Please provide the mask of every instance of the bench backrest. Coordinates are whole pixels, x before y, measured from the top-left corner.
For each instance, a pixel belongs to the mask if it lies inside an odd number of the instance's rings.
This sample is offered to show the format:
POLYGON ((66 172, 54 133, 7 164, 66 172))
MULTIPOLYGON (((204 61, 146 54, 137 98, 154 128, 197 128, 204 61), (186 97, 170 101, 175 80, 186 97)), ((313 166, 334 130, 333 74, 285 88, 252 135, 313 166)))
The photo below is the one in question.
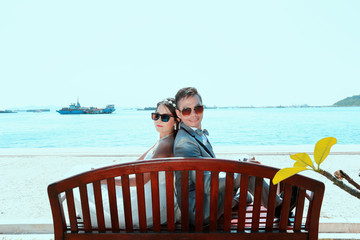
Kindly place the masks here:
POLYGON ((276 173, 278 169, 257 164, 220 159, 196 159, 170 158, 145 161, 140 161, 110 166, 82 173, 49 185, 48 192, 53 216, 55 239, 70 239, 74 237, 99 239, 130 238, 135 237, 147 239, 186 238, 211 239, 229 239, 241 237, 247 239, 317 239, 321 204, 324 192, 324 184, 316 180, 299 175, 295 175, 282 182, 284 191, 281 217, 279 221, 274 218, 275 202, 278 187, 270 182, 276 173), (188 216, 189 204, 189 190, 188 181, 189 171, 196 171, 196 217, 195 226, 190 225, 188 216), (210 206, 210 221, 206 226, 203 222, 203 196, 204 188, 203 181, 204 171, 211 171, 210 206), (176 218, 174 210, 177 204, 174 194, 174 178, 175 172, 181 173, 181 212, 180 223, 176 223, 176 218), (219 183, 218 176, 226 173, 225 201, 222 218, 218 219, 218 199, 219 183), (299 186, 295 215, 293 221, 289 224, 288 215, 292 186, 299 186), (232 207, 234 176, 237 172, 241 174, 239 204, 235 211, 232 207), (254 200, 250 212, 247 200, 247 190, 250 176, 256 176, 254 200), (267 209, 262 208, 260 202, 263 179, 270 183, 269 197, 267 209), (151 194, 151 203, 145 201, 144 173, 150 174, 151 194), (134 226, 131 198, 133 194, 137 194, 138 226, 134 226), (166 185, 166 190, 164 194, 158 194, 163 190, 159 188, 159 171, 165 175, 166 185), (134 175, 136 179, 136 191, 132 190, 129 181, 134 175), (166 224, 162 224, 161 211, 166 211, 166 224), (166 201, 166 209, 160 209, 160 201, 166 201), (150 225, 147 216, 151 210, 152 220, 150 225), (117 182, 121 182, 121 190, 115 186, 117 182), (123 201, 119 203, 119 193, 123 201), (150 203, 152 209, 147 209, 150 203))

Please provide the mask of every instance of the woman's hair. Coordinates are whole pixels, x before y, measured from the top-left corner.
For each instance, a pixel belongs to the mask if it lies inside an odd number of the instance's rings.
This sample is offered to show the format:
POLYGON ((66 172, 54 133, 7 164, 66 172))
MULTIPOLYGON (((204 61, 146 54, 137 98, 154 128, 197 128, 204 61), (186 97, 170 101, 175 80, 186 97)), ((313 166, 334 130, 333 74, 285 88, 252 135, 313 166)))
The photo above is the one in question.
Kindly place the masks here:
POLYGON ((187 98, 191 96, 195 96, 195 95, 199 96, 201 103, 202 101, 202 99, 196 88, 192 87, 187 87, 180 89, 177 93, 175 97, 175 104, 177 108, 178 109, 179 109, 179 105, 178 105, 180 100, 184 98, 187 98))
POLYGON ((173 98, 167 98, 157 103, 156 111, 160 105, 162 105, 166 106, 174 117, 175 123, 176 123, 175 130, 179 129, 178 128, 179 123, 178 118, 176 112, 176 108, 175 99, 173 98))

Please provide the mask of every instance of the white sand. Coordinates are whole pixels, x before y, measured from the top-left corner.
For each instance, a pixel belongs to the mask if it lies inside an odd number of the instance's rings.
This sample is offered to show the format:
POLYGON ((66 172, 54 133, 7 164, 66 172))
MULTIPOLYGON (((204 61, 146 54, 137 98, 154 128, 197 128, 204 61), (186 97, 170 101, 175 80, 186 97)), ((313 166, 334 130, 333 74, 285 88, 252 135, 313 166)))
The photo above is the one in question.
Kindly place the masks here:
MULTIPOLYGON (((86 149, 0 149, 0 166, 1 172, 0 193, 0 224, 9 223, 39 222, 46 223, 53 223, 47 193, 47 186, 51 183, 63 179, 73 166, 88 165, 97 167, 121 163, 135 160, 146 148, 140 148, 135 149, 123 148, 99 149, 86 149)), ((321 221, 333 220, 350 223, 360 223, 360 200, 350 195, 334 185, 324 177, 306 170, 303 174, 324 182, 326 186, 325 196, 321 213, 321 221)), ((281 168, 292 166, 293 162, 289 157, 289 153, 311 151, 313 147, 307 146, 302 147, 292 147, 267 147, 221 148, 215 149, 218 158, 237 159, 245 154, 253 155, 263 164, 281 168)), ((329 156, 322 165, 323 169, 332 173, 337 170, 341 169, 360 184, 359 170, 360 166, 360 155, 358 146, 334 147, 329 156)))

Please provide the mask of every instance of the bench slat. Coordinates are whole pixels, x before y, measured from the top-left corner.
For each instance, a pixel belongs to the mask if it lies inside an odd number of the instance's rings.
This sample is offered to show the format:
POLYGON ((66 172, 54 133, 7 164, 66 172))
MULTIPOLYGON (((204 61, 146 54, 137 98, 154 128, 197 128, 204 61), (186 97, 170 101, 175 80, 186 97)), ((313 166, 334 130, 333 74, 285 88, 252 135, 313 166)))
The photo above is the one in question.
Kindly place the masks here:
POLYGON ((144 178, 143 174, 136 174, 136 183, 137 195, 138 211, 139 223, 140 231, 142 232, 146 232, 147 225, 146 222, 146 217, 145 202, 144 183, 144 178))
POLYGON ((291 185, 287 184, 284 184, 284 193, 283 202, 281 206, 281 211, 280 222, 279 227, 280 231, 286 231, 287 226, 288 224, 289 210, 290 206, 291 190, 291 185))
POLYGON ((269 197, 267 209, 266 228, 265 226, 266 231, 272 231, 273 227, 274 218, 276 199, 276 194, 278 185, 275 185, 270 182, 269 187, 270 187, 269 192, 269 197))
POLYGON ((312 200, 309 205, 309 209, 311 209, 312 210, 311 215, 309 211, 308 219, 307 217, 308 223, 307 228, 309 232, 309 239, 316 239, 318 234, 319 224, 320 212, 324 189, 322 189, 322 194, 318 194, 314 192, 312 194, 312 200), (315 211, 315 209, 317 210, 319 211, 315 211))
POLYGON ((118 232, 120 230, 119 225, 118 213, 117 206, 116 193, 115 184, 115 180, 114 178, 110 178, 108 179, 107 180, 108 191, 109 201, 110 211, 111 221, 111 225, 114 232, 118 232))
POLYGON ((127 232, 133 232, 133 227, 131 205, 130 191, 129 176, 127 175, 122 175, 121 178, 122 187, 123 199, 124 210, 125 222, 125 227, 127 232))
POLYGON ((263 182, 263 178, 257 177, 255 177, 255 187, 254 200, 253 207, 252 226, 252 231, 258 231, 259 229, 259 223, 260 213, 261 201, 263 182))
POLYGON ((65 192, 66 196, 68 210, 69 216, 70 225, 72 233, 73 232, 77 232, 78 230, 76 215, 75 205, 74 202, 73 189, 70 189, 65 192))
POLYGON ((175 229, 175 225, 174 206, 174 176, 172 171, 167 171, 165 172, 166 180, 166 197, 167 217, 167 221, 168 231, 174 231, 175 229))
POLYGON ((80 185, 79 190, 80 190, 80 194, 81 202, 82 213, 84 217, 84 228, 85 232, 91 232, 91 222, 89 206, 87 190, 87 186, 85 185, 80 185))
POLYGON ((181 223, 182 231, 189 231, 189 187, 188 183, 189 173, 188 171, 181 171, 181 223))
POLYGON ((211 183, 210 202, 210 231, 216 231, 217 225, 217 215, 218 203, 218 199, 219 179, 219 172, 217 172, 213 171, 212 173, 211 171, 211 183))
POLYGON ((237 230, 240 232, 244 231, 245 229, 245 222, 247 203, 247 195, 249 179, 249 176, 243 174, 241 175, 240 188, 240 193, 238 207, 238 226, 237 230))
POLYGON ((105 232, 105 223, 104 216, 103 203, 101 189, 101 185, 100 181, 95 181, 93 184, 94 193, 96 210, 96 214, 97 218, 98 228, 100 232, 105 232))
POLYGON ((204 171, 196 171, 196 196, 195 202, 196 206, 195 223, 195 231, 199 232, 202 231, 203 227, 203 197, 204 175, 204 171))
POLYGON ((154 232, 160 232, 160 208, 159 189, 159 177, 158 172, 151 172, 150 177, 151 175, 152 199, 152 208, 153 214, 152 212, 153 220, 153 228, 154 232))
POLYGON ((226 180, 224 206, 224 225, 223 230, 226 232, 230 231, 231 227, 231 215, 233 194, 234 190, 233 189, 234 175, 235 174, 230 172, 226 173, 226 180))
POLYGON ((304 205, 306 194, 306 190, 302 188, 300 188, 298 192, 297 202, 295 216, 294 227, 294 231, 300 231, 302 222, 302 218, 303 214, 304 205))

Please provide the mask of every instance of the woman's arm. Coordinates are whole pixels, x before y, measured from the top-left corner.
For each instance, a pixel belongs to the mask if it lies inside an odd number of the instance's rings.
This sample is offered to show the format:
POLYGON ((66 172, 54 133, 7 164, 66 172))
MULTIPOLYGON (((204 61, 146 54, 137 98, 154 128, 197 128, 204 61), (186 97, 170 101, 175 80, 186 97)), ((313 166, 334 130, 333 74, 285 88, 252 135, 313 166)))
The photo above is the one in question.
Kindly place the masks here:
MULTIPOLYGON (((173 138, 169 138, 160 142, 154 153, 151 158, 162 158, 173 157, 173 144, 174 140, 173 138)), ((130 187, 135 186, 136 186, 136 177, 132 177, 130 178, 129 179, 129 183, 130 187)), ((151 177, 150 178, 150 173, 145 173, 144 176, 144 184, 145 184, 150 181, 151 177)), ((144 160, 145 157, 148 153, 154 146, 149 149, 137 159, 137 161, 142 160, 144 160)), ((118 186, 122 186, 121 181, 122 180, 116 179, 115 181, 115 185, 118 186)), ((106 180, 103 180, 102 183, 104 184, 106 180)))
POLYGON ((140 156, 137 160, 144 160, 144 159, 148 153, 154 146, 153 144, 153 146, 140 156))
MULTIPOLYGON (((136 179, 135 177, 131 177, 130 179, 129 177, 129 183, 130 187, 132 186, 136 186, 136 179)), ((149 149, 139 157, 136 161, 144 160, 145 157, 148 153, 153 147, 152 147, 149 149)), ((150 175, 151 174, 145 174, 144 177, 144 183, 145 183, 149 181, 150 180, 150 175), (148 177, 147 175, 148 175, 149 175, 148 177), (146 182, 145 181, 146 179, 146 182)), ((115 186, 122 186, 122 184, 120 179, 115 179, 115 186)), ((105 184, 107 183, 106 180, 102 180, 101 183, 101 184, 105 184)))

